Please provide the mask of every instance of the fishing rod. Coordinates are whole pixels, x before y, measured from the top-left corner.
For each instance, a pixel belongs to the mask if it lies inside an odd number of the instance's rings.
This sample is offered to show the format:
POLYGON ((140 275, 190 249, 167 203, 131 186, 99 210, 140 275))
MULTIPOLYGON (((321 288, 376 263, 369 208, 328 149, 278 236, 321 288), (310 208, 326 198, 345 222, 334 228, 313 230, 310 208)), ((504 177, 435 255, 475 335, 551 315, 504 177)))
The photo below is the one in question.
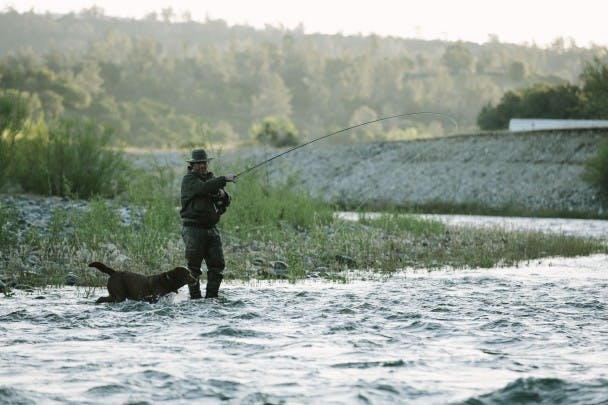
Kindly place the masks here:
POLYGON ((391 119, 402 117, 421 115, 431 115, 446 118, 452 122, 457 130, 458 126, 457 121, 452 117, 446 114, 435 112, 430 112, 424 111, 422 112, 416 112, 404 113, 383 117, 358 124, 335 131, 289 149, 272 157, 254 165, 246 169, 235 175, 235 179, 239 177, 264 165, 265 165, 278 158, 296 150, 316 142, 349 130, 374 123, 391 119))

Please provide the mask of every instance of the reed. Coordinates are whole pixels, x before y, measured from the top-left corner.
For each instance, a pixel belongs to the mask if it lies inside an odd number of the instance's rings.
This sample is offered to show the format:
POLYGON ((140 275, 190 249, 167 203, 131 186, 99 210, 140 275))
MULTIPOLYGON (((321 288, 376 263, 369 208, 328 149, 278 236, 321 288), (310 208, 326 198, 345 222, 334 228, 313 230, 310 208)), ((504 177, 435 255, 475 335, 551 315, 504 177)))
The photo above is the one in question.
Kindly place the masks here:
POLYGON ((17 183, 24 191, 41 195, 51 195, 87 198, 98 195, 111 197, 121 192, 125 185, 124 173, 128 173, 128 166, 121 152, 109 148, 113 134, 110 129, 94 122, 77 119, 59 118, 47 124, 42 120, 23 128, 19 138, 12 143, 3 142, 2 150, 10 146, 14 154, 10 169, 14 177, 13 181, 17 183))

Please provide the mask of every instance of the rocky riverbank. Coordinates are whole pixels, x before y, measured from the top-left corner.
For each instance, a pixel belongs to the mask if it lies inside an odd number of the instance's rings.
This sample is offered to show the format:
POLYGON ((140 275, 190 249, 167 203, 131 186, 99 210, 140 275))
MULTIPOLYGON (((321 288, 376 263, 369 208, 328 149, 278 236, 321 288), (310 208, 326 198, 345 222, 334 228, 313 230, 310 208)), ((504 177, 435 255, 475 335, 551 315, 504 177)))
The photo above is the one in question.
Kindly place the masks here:
MULTIPOLYGON (((608 138, 608 129, 582 129, 574 130, 464 135, 438 139, 346 145, 321 145, 301 148, 245 175, 250 176, 262 176, 270 182, 284 181, 290 177, 295 180, 294 184, 326 199, 354 205, 412 206, 437 203, 452 204, 473 204, 497 208, 512 206, 533 210, 573 211, 590 215, 606 215, 608 204, 597 192, 581 179, 585 162, 597 153, 599 143, 608 138)), ((20 227, 46 229, 51 214, 58 206, 71 213, 85 209, 88 203, 53 197, 49 198, 6 194, 0 196, 4 207, 17 207, 20 213, 20 227)), ((257 147, 211 152, 218 157, 213 163, 213 171, 218 165, 230 166, 238 171, 276 155, 283 150, 257 147)), ((131 159, 139 165, 149 165, 152 159, 179 171, 184 169, 188 151, 133 155, 131 159)), ((134 216, 129 207, 119 206, 123 223, 130 223, 134 216)))
MULTIPOLYGON (((599 144, 608 138, 608 129, 552 130, 514 133, 508 132, 453 136, 439 139, 344 145, 339 146, 320 143, 296 150, 245 175, 263 176, 272 182, 283 181, 290 177, 296 179, 294 184, 326 199, 357 206, 474 205, 497 209, 508 207, 531 211, 576 212, 592 216, 605 215, 608 211, 608 204, 597 192, 581 179, 585 162, 597 153, 599 144)), ((284 150, 256 148, 223 151, 213 165, 216 170, 218 162, 236 167, 238 171, 276 155, 284 150)), ((164 152, 154 156, 176 167, 184 167, 185 152, 164 152)))

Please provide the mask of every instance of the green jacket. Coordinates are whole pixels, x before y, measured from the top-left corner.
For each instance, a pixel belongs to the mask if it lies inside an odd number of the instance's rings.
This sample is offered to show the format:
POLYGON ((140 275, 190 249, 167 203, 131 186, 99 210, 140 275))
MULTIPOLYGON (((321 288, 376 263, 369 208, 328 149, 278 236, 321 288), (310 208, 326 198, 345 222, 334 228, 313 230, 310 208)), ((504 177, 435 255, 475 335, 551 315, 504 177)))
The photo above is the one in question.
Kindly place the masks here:
POLYGON ((230 196, 226 193, 224 198, 219 198, 219 192, 226 184, 226 180, 224 176, 214 177, 210 171, 206 176, 200 176, 189 170, 187 174, 183 177, 181 185, 181 206, 180 215, 184 225, 205 228, 209 229, 216 225, 220 218, 230 203, 230 196))

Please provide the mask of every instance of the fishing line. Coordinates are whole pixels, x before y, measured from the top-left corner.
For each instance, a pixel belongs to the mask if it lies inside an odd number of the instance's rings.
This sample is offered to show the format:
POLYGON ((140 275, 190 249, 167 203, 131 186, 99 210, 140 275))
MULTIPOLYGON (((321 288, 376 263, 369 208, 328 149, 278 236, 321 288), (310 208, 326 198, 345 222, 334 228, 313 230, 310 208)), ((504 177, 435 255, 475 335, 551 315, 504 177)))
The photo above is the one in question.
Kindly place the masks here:
POLYGON ((435 112, 416 112, 404 113, 383 117, 358 124, 335 131, 294 147, 250 167, 235 175, 236 178, 267 164, 276 159, 289 153, 313 143, 352 129, 378 122, 401 117, 421 115, 431 115, 445 118, 451 121, 457 130, 458 126, 457 121, 452 117, 446 114, 435 112))

